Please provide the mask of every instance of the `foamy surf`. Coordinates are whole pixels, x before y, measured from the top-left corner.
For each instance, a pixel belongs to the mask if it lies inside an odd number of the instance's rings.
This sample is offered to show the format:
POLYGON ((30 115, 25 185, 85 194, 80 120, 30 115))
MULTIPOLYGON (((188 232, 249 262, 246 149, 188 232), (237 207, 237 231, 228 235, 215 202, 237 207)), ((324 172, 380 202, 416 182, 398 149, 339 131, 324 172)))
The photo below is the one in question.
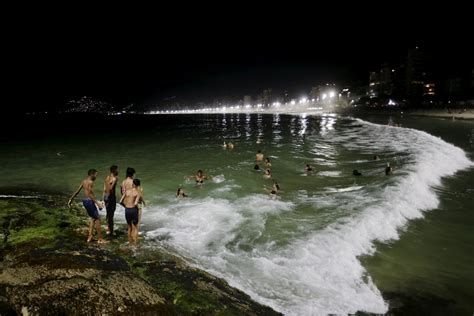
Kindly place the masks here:
MULTIPOLYGON (((388 161, 403 163, 403 170, 397 171, 395 177, 387 178, 387 184, 373 183, 363 186, 353 186, 348 189, 327 188, 321 195, 313 198, 300 197, 295 201, 273 200, 262 194, 255 194, 232 200, 215 196, 198 199, 191 199, 147 207, 142 219, 151 229, 145 233, 150 242, 163 243, 191 259, 200 267, 226 279, 231 285, 243 290, 256 300, 288 315, 346 314, 361 311, 376 313, 385 313, 388 307, 381 294, 358 259, 360 255, 374 254, 374 240, 384 242, 397 239, 409 220, 422 217, 423 212, 438 207, 439 201, 433 187, 441 185, 441 178, 473 165, 462 150, 426 133, 417 130, 377 125, 354 119, 345 130, 336 130, 326 141, 332 156, 338 154, 332 148, 338 146, 346 150, 369 153, 375 150, 386 153, 388 161), (298 203, 314 203, 315 212, 322 206, 332 208, 332 214, 344 214, 315 231, 306 231, 302 219, 296 218, 291 222, 283 220, 294 215, 298 203), (279 225, 269 225, 270 220, 279 225), (288 224, 297 228, 287 229, 288 224), (337 198, 331 198, 331 194, 337 194, 337 198)), ((345 177, 338 171, 319 171, 320 176, 331 178, 345 177)), ((216 191, 226 192, 233 189, 229 186, 224 186, 216 191)), ((325 160, 321 165, 332 166, 336 165, 325 160)), ((322 214, 315 218, 322 221, 326 218, 322 214)))

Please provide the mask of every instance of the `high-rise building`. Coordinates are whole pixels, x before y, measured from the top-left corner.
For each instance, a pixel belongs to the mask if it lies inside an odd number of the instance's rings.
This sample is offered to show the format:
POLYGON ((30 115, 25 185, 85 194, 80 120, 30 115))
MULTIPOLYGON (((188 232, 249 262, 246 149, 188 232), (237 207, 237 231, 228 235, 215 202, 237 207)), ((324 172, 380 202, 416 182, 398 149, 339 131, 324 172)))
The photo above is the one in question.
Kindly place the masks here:
POLYGON ((414 49, 409 49, 408 51, 406 67, 406 88, 407 96, 411 98, 420 98, 423 94, 423 86, 427 77, 427 72, 426 57, 423 51, 418 47, 414 49))
POLYGON ((369 96, 374 97, 378 96, 380 87, 380 72, 376 71, 372 71, 374 72, 370 72, 369 77, 369 92, 368 90, 369 96))
POLYGON ((270 89, 265 89, 262 94, 262 100, 263 106, 268 107, 271 105, 272 99, 272 90, 270 89))

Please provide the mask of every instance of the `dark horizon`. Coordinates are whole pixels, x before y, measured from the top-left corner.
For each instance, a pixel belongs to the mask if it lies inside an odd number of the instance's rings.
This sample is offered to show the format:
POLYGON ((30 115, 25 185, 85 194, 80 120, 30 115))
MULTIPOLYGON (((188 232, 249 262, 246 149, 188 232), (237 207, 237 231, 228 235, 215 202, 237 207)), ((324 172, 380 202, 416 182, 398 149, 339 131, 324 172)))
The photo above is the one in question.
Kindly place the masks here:
POLYGON ((140 27, 131 24, 119 27, 75 24, 68 21, 59 33, 59 25, 37 25, 22 36, 12 34, 9 55, 11 104, 20 110, 55 109, 72 100, 87 96, 108 102, 126 105, 132 103, 144 106, 163 103, 165 99, 175 97, 195 102, 225 95, 242 98, 246 94, 254 95, 266 88, 301 93, 315 85, 327 82, 355 85, 367 84, 369 71, 374 70, 385 62, 397 65, 406 55, 407 49, 418 46, 426 50, 442 63, 441 68, 454 69, 465 66, 472 67, 474 52, 469 42, 469 20, 443 17, 444 24, 440 26, 438 16, 416 16, 406 21, 407 31, 394 22, 402 20, 398 12, 376 18, 367 16, 342 16, 345 22, 337 27, 325 21, 316 22, 305 17, 288 21, 289 26, 271 20, 259 21, 252 20, 242 25, 224 24, 223 17, 207 24, 195 19, 183 22, 180 29, 168 20, 158 20, 140 27), (369 26, 359 22, 365 19, 369 26))

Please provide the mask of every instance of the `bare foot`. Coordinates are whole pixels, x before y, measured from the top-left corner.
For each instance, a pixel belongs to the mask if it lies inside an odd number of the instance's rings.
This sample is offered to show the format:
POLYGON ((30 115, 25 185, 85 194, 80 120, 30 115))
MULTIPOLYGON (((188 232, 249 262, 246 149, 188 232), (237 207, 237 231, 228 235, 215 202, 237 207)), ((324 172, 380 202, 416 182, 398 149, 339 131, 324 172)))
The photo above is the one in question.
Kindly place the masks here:
POLYGON ((103 239, 100 239, 96 242, 99 244, 105 244, 110 242, 103 239))
POLYGON ((89 236, 87 240, 87 243, 90 243, 92 240, 92 236, 89 236))

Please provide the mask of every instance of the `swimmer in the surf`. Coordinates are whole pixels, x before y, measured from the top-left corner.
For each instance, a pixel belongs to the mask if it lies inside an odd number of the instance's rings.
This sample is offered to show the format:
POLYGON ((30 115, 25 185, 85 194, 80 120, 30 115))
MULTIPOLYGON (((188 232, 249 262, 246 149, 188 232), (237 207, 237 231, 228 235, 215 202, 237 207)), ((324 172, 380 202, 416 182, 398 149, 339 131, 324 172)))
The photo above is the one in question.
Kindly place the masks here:
POLYGON ((208 176, 204 175, 202 170, 198 170, 197 173, 197 175, 193 176, 189 176, 188 179, 195 179, 196 183, 196 185, 200 185, 204 184, 204 180, 212 179, 213 178, 212 176, 208 176))
POLYGON ((264 156, 261 151, 262 150, 258 150, 257 154, 256 155, 256 162, 258 163, 262 161, 263 161, 264 157, 264 156))
POLYGON ((185 192, 183 188, 179 187, 177 190, 176 194, 176 198, 185 198, 189 196, 185 193, 185 192))
POLYGON ((312 172, 313 170, 312 166, 311 166, 308 164, 306 164, 305 168, 305 172, 312 172))
POLYGON ((362 172, 361 174, 358 170, 353 170, 353 175, 356 176, 362 176, 362 172))
POLYGON ((266 168, 263 176, 265 179, 270 179, 272 177, 271 172, 272 171, 268 168, 266 168))
POLYGON ((280 188, 278 183, 276 182, 278 181, 274 181, 274 182, 271 189, 266 189, 268 188, 264 187, 264 190, 270 194, 270 196, 275 196, 280 192, 280 188))
POLYGON ((266 168, 270 168, 272 166, 269 158, 267 158, 269 157, 265 158, 265 166, 266 168))
POLYGON ((385 169, 385 174, 387 175, 391 175, 393 172, 393 168, 391 167, 389 162, 387 162, 387 165, 385 169))

